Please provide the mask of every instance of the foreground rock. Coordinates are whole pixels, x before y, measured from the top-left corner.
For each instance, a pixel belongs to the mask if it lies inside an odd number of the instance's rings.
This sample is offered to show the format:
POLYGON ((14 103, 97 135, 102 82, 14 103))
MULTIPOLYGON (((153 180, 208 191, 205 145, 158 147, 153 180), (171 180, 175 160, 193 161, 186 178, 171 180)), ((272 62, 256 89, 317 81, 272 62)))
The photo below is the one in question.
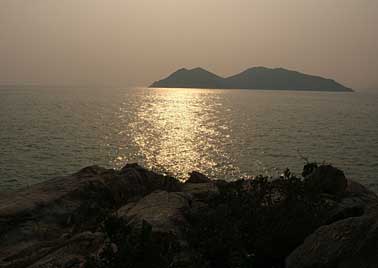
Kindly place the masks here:
POLYGON ((319 192, 327 193, 333 195, 341 195, 344 193, 348 183, 344 173, 340 170, 329 165, 324 165, 317 168, 307 176, 305 177, 307 185, 311 188, 312 191, 319 192))
POLYGON ((171 235, 177 239, 181 237, 180 233, 180 225, 185 224, 185 218, 183 215, 183 211, 190 209, 191 196, 181 192, 175 192, 157 191, 148 195, 137 202, 133 205, 120 208, 117 212, 118 217, 124 218, 126 220, 135 228, 141 228, 144 221, 152 227, 152 232, 165 234, 167 235, 171 235))
POLYGON ((375 267, 373 263, 378 263, 378 197, 358 183, 347 180, 341 171, 331 166, 305 166, 304 178, 296 178, 287 171, 282 179, 271 181, 261 176, 251 181, 238 180, 234 182, 212 181, 202 174, 194 171, 186 183, 147 170, 135 164, 131 164, 118 171, 104 169, 96 166, 88 167, 70 176, 58 178, 9 194, 0 196, 0 267, 219 267, 283 267, 285 263, 289 267, 375 267))
MULTIPOLYGON (((177 190, 179 186, 178 182, 174 179, 151 172, 136 165, 127 165, 119 172, 105 169, 95 166, 86 168, 71 176, 57 178, 16 192, 11 196, 4 197, 0 201, 0 267, 27 267, 32 265, 53 253, 53 259, 59 261, 66 254, 62 252, 57 257, 56 252, 61 251, 70 245, 73 237, 79 235, 83 241, 88 236, 87 242, 96 249, 102 244, 97 242, 97 247, 91 242, 93 235, 97 237, 96 233, 100 224, 110 212, 132 200, 143 196, 155 190, 163 190, 170 191, 177 190)), ((81 243, 72 242, 78 248, 81 243)))
POLYGON ((315 231, 315 232, 305 239, 304 243, 292 252, 287 259, 286 262, 288 268, 301 267, 299 268, 334 267, 343 268, 362 267, 377 267, 378 261, 378 215, 377 196, 356 182, 349 181, 344 197, 340 201, 333 212, 333 216, 332 220, 328 220, 331 224, 324 225, 315 231))
POLYGON ((378 213, 376 212, 362 217, 354 217, 345 219, 334 223, 330 225, 321 227, 306 239, 303 245, 296 249, 287 259, 287 267, 291 268, 298 267, 304 268, 327 267, 349 268, 356 267, 377 267, 378 261, 378 213))

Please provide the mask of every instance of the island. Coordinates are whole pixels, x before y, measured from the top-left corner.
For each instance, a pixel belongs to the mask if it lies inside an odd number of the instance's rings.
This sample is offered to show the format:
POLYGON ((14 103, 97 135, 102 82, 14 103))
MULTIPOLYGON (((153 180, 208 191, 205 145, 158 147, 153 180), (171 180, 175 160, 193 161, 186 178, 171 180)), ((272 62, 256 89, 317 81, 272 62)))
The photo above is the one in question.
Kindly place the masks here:
POLYGON ((282 68, 253 67, 233 76, 224 78, 208 71, 202 68, 198 68, 188 69, 184 68, 180 69, 163 79, 155 82, 149 87, 154 88, 196 88, 219 89, 251 89, 274 90, 293 90, 316 91, 353 92, 353 90, 331 79, 324 78, 319 76, 310 75, 282 68))

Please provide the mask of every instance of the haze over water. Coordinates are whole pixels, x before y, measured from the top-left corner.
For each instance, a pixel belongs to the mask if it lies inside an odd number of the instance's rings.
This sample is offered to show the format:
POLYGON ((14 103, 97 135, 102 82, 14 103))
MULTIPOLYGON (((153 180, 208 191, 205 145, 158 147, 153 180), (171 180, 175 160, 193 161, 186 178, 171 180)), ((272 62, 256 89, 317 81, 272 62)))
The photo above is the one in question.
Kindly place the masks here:
POLYGON ((378 182, 376 178, 378 171, 378 94, 373 92, 338 93, 324 92, 275 91, 184 89, 110 88, 97 88, 5 87, 0 90, 0 191, 9 190, 36 183, 52 177, 69 174, 85 166, 95 164, 118 169, 128 162, 137 162, 147 167, 185 179, 190 171, 197 170, 213 178, 229 180, 257 175, 278 175, 287 167, 300 174, 303 162, 301 155, 315 161, 326 161, 343 169, 348 177, 358 180, 378 191, 378 182))

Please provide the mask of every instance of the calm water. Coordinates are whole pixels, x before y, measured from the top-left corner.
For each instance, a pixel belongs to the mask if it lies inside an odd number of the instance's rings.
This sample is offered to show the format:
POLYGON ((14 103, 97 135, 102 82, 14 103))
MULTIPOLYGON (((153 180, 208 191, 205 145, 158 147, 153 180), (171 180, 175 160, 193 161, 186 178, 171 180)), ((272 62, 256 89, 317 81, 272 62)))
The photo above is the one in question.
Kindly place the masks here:
POLYGON ((124 89, 36 88, 1 88, 0 93, 0 190, 4 191, 39 182, 54 176, 69 174, 87 165, 96 164, 120 169, 126 162, 138 162, 145 166, 183 178, 192 170, 198 170, 214 178, 232 179, 260 174, 277 175, 287 166, 299 173, 304 162, 301 155, 320 162, 325 161, 342 168, 348 177, 358 180, 378 190, 378 93, 339 93, 279 91, 215 90, 180 89, 148 89, 142 88, 124 89))

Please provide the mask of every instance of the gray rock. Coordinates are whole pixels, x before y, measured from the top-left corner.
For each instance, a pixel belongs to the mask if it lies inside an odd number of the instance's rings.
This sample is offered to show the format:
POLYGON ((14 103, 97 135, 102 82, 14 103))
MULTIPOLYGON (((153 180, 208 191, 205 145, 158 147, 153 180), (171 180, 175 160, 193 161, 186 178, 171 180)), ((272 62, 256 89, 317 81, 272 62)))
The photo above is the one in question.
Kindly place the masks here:
MULTIPOLYGON (((371 208, 374 208, 378 202, 378 198, 376 194, 368 190, 362 185, 354 181, 348 180, 346 189, 343 195, 339 198, 335 200, 332 199, 333 196, 328 197, 328 202, 331 204, 330 207, 331 208, 327 215, 324 219, 324 224, 328 224, 344 219, 351 217, 356 217, 361 216, 364 214, 368 214, 371 208)), ((327 200, 327 196, 325 199, 327 200)))
POLYGON ((322 165, 317 168, 309 175, 305 179, 307 184, 309 188, 315 192, 321 192, 330 194, 334 195, 338 195, 343 194, 347 186, 347 179, 342 171, 330 165, 322 165))
POLYGON ((49 241, 41 242, 32 246, 26 247, 20 251, 15 251, 14 254, 10 254, 5 258, 3 258, 0 264, 0 267, 25 267, 34 268, 57 267, 64 267, 68 265, 72 267, 77 267, 77 265, 85 262, 84 258, 89 254, 98 250, 103 245, 105 237, 103 233, 97 233, 85 232, 76 235, 69 239, 61 239, 53 241, 49 241))
POLYGON ((124 208, 120 208, 117 213, 119 217, 124 218, 135 228, 141 227, 144 221, 152 227, 152 232, 164 233, 176 236, 180 236, 180 231, 179 227, 186 222, 182 212, 190 208, 191 197, 187 194, 176 192, 156 191, 144 197, 130 209, 124 208))
POLYGON ((378 212, 360 217, 353 217, 336 222, 330 225, 326 225, 321 227, 306 239, 304 243, 290 254, 286 261, 287 268, 316 268, 320 267, 331 268, 335 267, 340 268, 350 268, 355 267, 364 268, 377 267, 378 261, 378 212))
POLYGON ((182 191, 186 193, 191 194, 195 199, 200 200, 207 200, 211 197, 215 195, 219 194, 219 190, 215 182, 212 182, 208 183, 185 183, 182 187, 182 191))
POLYGON ((199 172, 194 171, 189 174, 190 176, 186 183, 208 183, 212 181, 208 178, 208 177, 203 174, 199 172))
MULTIPOLYGON (((120 171, 110 170, 95 166, 85 168, 70 176, 60 177, 16 191, 11 195, 0 195, 0 267, 7 267, 13 263, 20 263, 19 267, 28 267, 22 264, 25 256, 29 254, 39 256, 38 258, 30 257, 27 263, 30 267, 41 256, 47 256, 51 254, 50 249, 54 248, 54 252, 59 252, 62 239, 72 237, 86 231, 94 231, 98 229, 100 223, 106 215, 130 201, 135 200, 158 189, 170 191, 179 188, 179 182, 172 178, 157 174, 135 165, 127 165, 120 171)), ((63 262, 69 260, 62 255, 63 262)))
POLYGON ((324 225, 315 231, 315 232, 305 239, 304 243, 292 252, 286 260, 287 267, 291 268, 300 267, 306 268, 319 267, 336 267, 340 268, 359 267, 377 267, 378 259, 378 196, 358 183, 353 181, 348 181, 344 196, 339 200, 334 202, 333 209, 329 211, 325 219, 324 225))
POLYGON ((117 212, 118 217, 126 221, 131 229, 131 235, 139 237, 143 233, 148 237, 149 242, 160 248, 170 250, 163 253, 168 255, 173 254, 169 267, 175 267, 179 268, 188 267, 192 260, 193 252, 186 239, 185 231, 189 226, 184 213, 189 210, 193 201, 190 194, 179 192, 156 191, 141 199, 133 205, 127 205, 120 208, 117 212), (144 233, 147 229, 147 233, 144 233))
POLYGON ((78 258, 74 258, 69 260, 62 266, 65 268, 69 268, 80 267, 81 262, 78 258))

